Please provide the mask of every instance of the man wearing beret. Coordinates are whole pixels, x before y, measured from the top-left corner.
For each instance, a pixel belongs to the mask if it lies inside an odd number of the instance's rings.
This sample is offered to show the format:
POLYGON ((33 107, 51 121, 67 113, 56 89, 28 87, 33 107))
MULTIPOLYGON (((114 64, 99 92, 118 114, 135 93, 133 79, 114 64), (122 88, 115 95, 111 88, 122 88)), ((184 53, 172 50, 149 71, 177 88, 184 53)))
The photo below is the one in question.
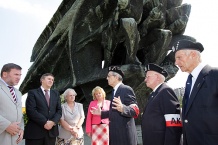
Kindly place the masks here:
MULTIPOLYGON (((111 102, 110 109, 109 111, 101 111, 99 107, 98 110, 99 114, 101 114, 101 118, 109 118, 110 123, 109 124, 109 144, 112 145, 137 145, 137 136, 134 118, 138 116, 139 112, 135 95, 133 89, 129 86, 123 84, 122 82, 124 75, 123 71, 117 66, 111 66, 110 68, 109 66, 109 71, 107 77, 108 83, 113 89, 111 102)), ((92 110, 94 111, 91 113, 97 113, 98 115, 97 111, 92 110)))
POLYGON ((150 94, 142 116, 142 133, 143 145, 179 145, 182 131, 182 126, 180 116, 180 105, 177 97, 172 89, 165 83, 164 84, 165 79, 168 75, 168 73, 161 67, 155 64, 149 63, 145 68, 146 75, 145 80, 146 85, 153 90, 151 94, 150 94))
POLYGON ((203 45, 198 42, 194 42, 187 40, 180 40, 173 45, 173 50, 175 53, 175 64, 180 68, 182 72, 186 72, 190 74, 187 80, 185 92, 183 99, 182 117, 183 129, 183 145, 218 145, 218 68, 213 68, 208 65, 203 64, 201 61, 201 53, 204 49, 203 45))

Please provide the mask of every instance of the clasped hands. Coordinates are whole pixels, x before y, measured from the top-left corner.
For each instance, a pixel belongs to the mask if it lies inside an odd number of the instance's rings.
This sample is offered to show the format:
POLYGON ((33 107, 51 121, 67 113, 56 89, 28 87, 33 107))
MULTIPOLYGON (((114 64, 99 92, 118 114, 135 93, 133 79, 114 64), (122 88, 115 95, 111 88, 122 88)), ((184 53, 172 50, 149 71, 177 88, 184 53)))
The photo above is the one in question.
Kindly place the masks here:
MULTIPOLYGON (((118 111, 122 113, 123 111, 123 105, 120 99, 120 96, 116 97, 114 97, 113 100, 112 104, 113 104, 112 108, 117 110, 118 111)), ((101 109, 98 105, 98 108, 92 107, 90 111, 92 114, 97 115, 101 115, 101 109)))
POLYGON ((70 133, 76 138, 78 138, 78 133, 79 129, 76 127, 71 127, 70 125, 70 133))
POLYGON ((52 121, 48 120, 44 126, 44 128, 47 130, 49 130, 56 124, 52 121))

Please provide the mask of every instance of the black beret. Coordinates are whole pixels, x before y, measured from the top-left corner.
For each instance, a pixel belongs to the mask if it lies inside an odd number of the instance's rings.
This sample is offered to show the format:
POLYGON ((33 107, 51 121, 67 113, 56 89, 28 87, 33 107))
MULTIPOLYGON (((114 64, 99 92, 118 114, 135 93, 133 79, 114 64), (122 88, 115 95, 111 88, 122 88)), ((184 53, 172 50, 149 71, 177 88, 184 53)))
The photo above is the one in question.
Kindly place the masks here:
POLYGON ((120 67, 116 66, 110 66, 108 69, 108 71, 112 71, 117 73, 121 75, 123 79, 124 75, 124 74, 120 67))
POLYGON ((198 42, 194 42, 189 40, 184 40, 186 39, 182 40, 181 40, 175 43, 174 44, 172 48, 172 50, 174 53, 178 51, 178 50, 187 49, 196 50, 200 52, 201 52, 205 49, 204 48, 202 44, 198 42))
POLYGON ((167 71, 163 70, 165 69, 161 67, 160 66, 153 63, 151 63, 147 64, 147 66, 145 68, 145 72, 149 71, 153 71, 157 72, 161 74, 166 78, 168 75, 167 71))

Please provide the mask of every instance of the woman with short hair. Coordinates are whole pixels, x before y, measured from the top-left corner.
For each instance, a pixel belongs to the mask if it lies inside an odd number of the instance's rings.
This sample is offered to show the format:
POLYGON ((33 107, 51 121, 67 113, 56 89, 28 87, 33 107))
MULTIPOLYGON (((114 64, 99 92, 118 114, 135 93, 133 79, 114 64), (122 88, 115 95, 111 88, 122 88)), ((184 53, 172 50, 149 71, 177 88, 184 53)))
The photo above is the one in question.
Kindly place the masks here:
POLYGON ((62 116, 60 120, 59 134, 56 145, 79 145, 83 145, 84 143, 84 133, 82 127, 85 117, 83 108, 83 104, 75 102, 75 98, 77 94, 74 89, 70 89, 70 88, 66 90, 63 95, 66 102, 63 104, 62 105, 62 116))

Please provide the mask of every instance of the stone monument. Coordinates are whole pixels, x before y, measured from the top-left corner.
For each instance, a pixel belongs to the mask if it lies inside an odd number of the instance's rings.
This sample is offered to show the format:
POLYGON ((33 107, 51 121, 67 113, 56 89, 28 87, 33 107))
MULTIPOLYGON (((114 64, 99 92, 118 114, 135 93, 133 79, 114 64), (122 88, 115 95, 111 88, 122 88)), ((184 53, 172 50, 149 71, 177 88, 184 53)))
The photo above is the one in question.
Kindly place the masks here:
POLYGON ((57 90, 61 93, 68 88, 74 88, 78 94, 77 101, 83 103, 86 108, 92 99, 91 94, 91 90, 96 86, 100 86, 104 88, 107 94, 107 98, 109 99, 112 88, 108 86, 106 78, 108 67, 112 65, 120 65, 125 74, 124 83, 132 87, 135 91, 141 112, 142 113, 150 90, 146 86, 144 82, 145 73, 144 72, 144 66, 148 63, 155 63, 164 67, 170 73, 169 79, 175 75, 178 69, 174 64, 174 57, 171 51, 171 47, 174 42, 181 39, 195 39, 189 36, 183 35, 189 18, 191 7, 189 4, 182 4, 182 0, 63 0, 48 24, 39 37, 33 49, 31 59, 33 63, 20 87, 20 91, 24 94, 29 90, 40 86, 40 78, 42 74, 49 72, 55 75, 55 82, 53 88, 57 90))

